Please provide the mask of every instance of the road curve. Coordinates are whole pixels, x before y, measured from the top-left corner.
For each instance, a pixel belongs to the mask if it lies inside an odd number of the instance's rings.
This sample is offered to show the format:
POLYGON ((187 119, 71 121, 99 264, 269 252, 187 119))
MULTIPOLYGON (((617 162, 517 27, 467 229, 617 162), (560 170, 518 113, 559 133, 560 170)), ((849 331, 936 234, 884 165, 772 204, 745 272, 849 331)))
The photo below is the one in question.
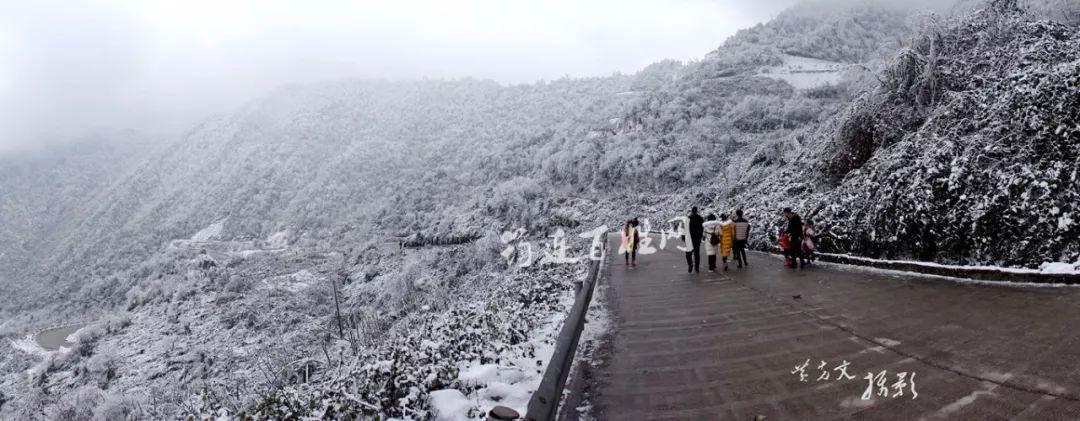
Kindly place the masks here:
POLYGON ((937 278, 824 264, 801 270, 786 269, 777 257, 752 253, 750 269, 712 273, 687 274, 684 256, 669 243, 666 251, 639 257, 637 269, 628 269, 614 252, 610 260, 608 298, 616 319, 610 355, 595 379, 595 415, 602 420, 750 420, 763 415, 769 420, 1069 420, 1080 419, 1080 293, 1080 288, 1035 288, 964 283, 937 278), (864 400, 869 375, 884 372, 864 400), (895 387, 900 372, 915 381, 895 387), (839 366, 846 361, 848 376, 839 381, 839 366), (803 379, 797 368, 805 364, 803 379), (884 391, 876 385, 883 377, 884 391))

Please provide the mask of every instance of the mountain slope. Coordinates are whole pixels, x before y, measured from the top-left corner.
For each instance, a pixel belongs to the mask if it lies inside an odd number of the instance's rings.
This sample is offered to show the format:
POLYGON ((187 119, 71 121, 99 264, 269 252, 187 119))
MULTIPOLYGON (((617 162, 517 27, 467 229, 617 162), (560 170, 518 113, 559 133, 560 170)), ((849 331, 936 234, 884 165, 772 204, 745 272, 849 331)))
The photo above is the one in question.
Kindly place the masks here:
POLYGON ((1074 261, 1080 250, 1072 239, 1078 235, 1075 185, 1080 147, 1080 117, 1077 106, 1080 40, 1076 28, 1045 21, 1036 21, 1013 8, 989 8, 973 15, 952 20, 939 31, 925 32, 913 47, 900 53, 888 70, 884 86, 858 100, 835 123, 836 129, 803 153, 801 160, 812 164, 787 169, 743 198, 762 211, 793 203, 829 227, 822 246, 831 251, 962 263, 1035 266, 1044 261, 1074 261))
POLYGON ((0 284, 27 293, 30 287, 29 276, 25 269, 46 252, 47 245, 70 230, 85 214, 85 204, 95 200, 116 182, 122 179, 150 153, 151 147, 137 133, 109 133, 56 145, 47 149, 10 153, 0 158, 0 222, 0 238, 4 239, 0 244, 0 284))

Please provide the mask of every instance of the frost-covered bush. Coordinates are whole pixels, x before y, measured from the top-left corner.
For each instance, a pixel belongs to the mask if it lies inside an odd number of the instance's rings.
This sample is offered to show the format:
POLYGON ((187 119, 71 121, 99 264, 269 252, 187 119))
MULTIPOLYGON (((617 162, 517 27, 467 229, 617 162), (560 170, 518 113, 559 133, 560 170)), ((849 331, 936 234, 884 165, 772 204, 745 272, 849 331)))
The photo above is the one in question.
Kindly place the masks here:
POLYGON ((160 278, 156 279, 147 279, 138 283, 125 293, 126 303, 127 310, 132 310, 138 307, 148 304, 162 301, 164 299, 171 298, 171 292, 166 284, 173 279, 165 280, 160 278))
POLYGON ((144 413, 141 402, 135 397, 127 394, 120 395, 108 393, 103 395, 101 402, 94 408, 94 421, 137 421, 147 419, 147 414, 144 413))
POLYGON ((782 205, 792 206, 821 223, 821 248, 829 251, 974 264, 1037 266, 1044 261, 1076 261, 1080 248, 1074 240, 1080 233, 1077 182, 1080 160, 1080 35, 1076 27, 1035 20, 1004 4, 930 29, 894 61, 885 86, 856 103, 842 116, 832 137, 826 137, 820 174, 794 168, 748 192, 749 206, 756 214, 771 215, 782 205), (824 175, 830 184, 818 185, 818 174, 824 175), (791 194, 801 184, 803 193, 791 194))
POLYGON ((121 331, 131 325, 131 313, 120 313, 111 315, 98 322, 104 329, 106 334, 113 334, 121 331))
POLYGON ((237 275, 231 275, 224 288, 224 291, 234 293, 244 293, 251 290, 254 284, 254 279, 248 277, 237 275))
POLYGON ((101 388, 107 388, 109 383, 116 377, 119 363, 118 358, 114 351, 110 350, 106 350, 98 352, 86 360, 85 367, 88 373, 96 378, 101 388))
MULTIPOLYGON (((411 417, 424 420, 432 415, 428 407, 427 392, 447 388, 469 391, 477 386, 457 380, 459 367, 462 362, 495 363, 509 350, 528 358, 534 350, 527 343, 527 333, 545 321, 546 315, 566 311, 562 296, 573 288, 570 280, 584 275, 584 265, 563 265, 505 275, 510 277, 483 296, 461 291, 454 299, 455 305, 445 312, 415 313, 409 323, 392 329, 387 340, 377 347, 363 350, 354 363, 348 366, 346 375, 335 375, 320 382, 290 386, 269 394, 237 415, 244 417, 284 419, 312 415, 329 418, 411 417)), ((209 419, 225 408, 215 405, 212 398, 198 412, 200 419, 209 419)))
POLYGON ((242 327, 248 329, 255 328, 260 322, 258 311, 245 304, 239 305, 231 305, 223 306, 222 310, 219 314, 219 319, 226 329, 232 329, 236 327, 242 327))
POLYGON ((73 346, 73 351, 82 357, 88 357, 93 354, 99 339, 105 335, 105 328, 98 324, 92 324, 82 328, 71 335, 73 346))
POLYGON ((740 31, 725 43, 725 48, 734 49, 757 45, 767 45, 778 49, 784 53, 843 62, 860 62, 886 57, 898 48, 912 32, 910 24, 910 10, 902 5, 858 4, 852 6, 852 2, 817 0, 798 4, 783 12, 770 22, 740 31))
POLYGON ((94 409, 103 401, 104 397, 101 389, 95 386, 84 386, 69 394, 69 399, 61 402, 54 408, 50 418, 59 421, 95 421, 94 409))

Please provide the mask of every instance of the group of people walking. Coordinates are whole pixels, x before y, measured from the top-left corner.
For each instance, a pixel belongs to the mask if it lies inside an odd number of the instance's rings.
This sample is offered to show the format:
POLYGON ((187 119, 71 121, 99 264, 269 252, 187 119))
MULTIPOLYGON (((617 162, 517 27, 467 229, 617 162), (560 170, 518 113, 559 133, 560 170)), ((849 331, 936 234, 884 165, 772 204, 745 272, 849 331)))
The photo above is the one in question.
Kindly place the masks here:
MULTIPOLYGON (((729 257, 740 268, 748 267, 746 248, 751 231, 751 225, 741 209, 734 212, 734 218, 730 218, 728 214, 700 216, 697 207, 693 207, 688 216, 675 218, 670 221, 688 242, 684 250, 689 273, 700 272, 701 261, 700 246, 704 240, 709 272, 729 270, 729 257), (722 265, 718 267, 718 256, 722 265)), ((787 221, 786 228, 781 232, 780 245, 786 258, 786 266, 794 268, 801 262, 804 267, 814 260, 816 233, 812 220, 808 220, 804 224, 800 217, 789 208, 784 208, 783 214, 787 221)), ((638 219, 627 220, 622 231, 622 244, 626 265, 636 268, 636 259, 641 237, 638 219)))
MULTIPOLYGON (((718 217, 714 214, 709 214, 703 219, 698 213, 698 209, 694 207, 685 221, 690 238, 689 251, 685 252, 689 272, 700 272, 700 245, 704 240, 709 272, 715 272, 718 268, 718 256, 724 271, 729 270, 728 261, 730 257, 740 269, 749 264, 746 256, 746 246, 750 231, 750 224, 744 217, 742 210, 736 210, 734 219, 729 218, 728 214, 722 214, 718 217)), ((680 217, 672 222, 681 221, 680 217)))

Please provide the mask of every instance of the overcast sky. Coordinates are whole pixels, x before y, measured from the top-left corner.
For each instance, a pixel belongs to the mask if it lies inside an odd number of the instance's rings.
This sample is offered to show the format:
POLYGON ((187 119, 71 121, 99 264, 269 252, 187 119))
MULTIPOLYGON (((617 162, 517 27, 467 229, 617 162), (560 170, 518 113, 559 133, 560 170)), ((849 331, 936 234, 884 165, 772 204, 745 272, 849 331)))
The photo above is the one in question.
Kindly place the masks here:
POLYGON ((131 128, 169 133, 187 128, 211 113, 225 112, 281 84, 344 77, 377 77, 397 79, 476 77, 514 84, 570 76, 592 76, 634 72, 664 58, 687 60, 701 57, 737 30, 770 18, 796 0, 482 0, 298 1, 210 0, 156 1, 0 0, 0 151, 61 139, 99 128, 131 128))

